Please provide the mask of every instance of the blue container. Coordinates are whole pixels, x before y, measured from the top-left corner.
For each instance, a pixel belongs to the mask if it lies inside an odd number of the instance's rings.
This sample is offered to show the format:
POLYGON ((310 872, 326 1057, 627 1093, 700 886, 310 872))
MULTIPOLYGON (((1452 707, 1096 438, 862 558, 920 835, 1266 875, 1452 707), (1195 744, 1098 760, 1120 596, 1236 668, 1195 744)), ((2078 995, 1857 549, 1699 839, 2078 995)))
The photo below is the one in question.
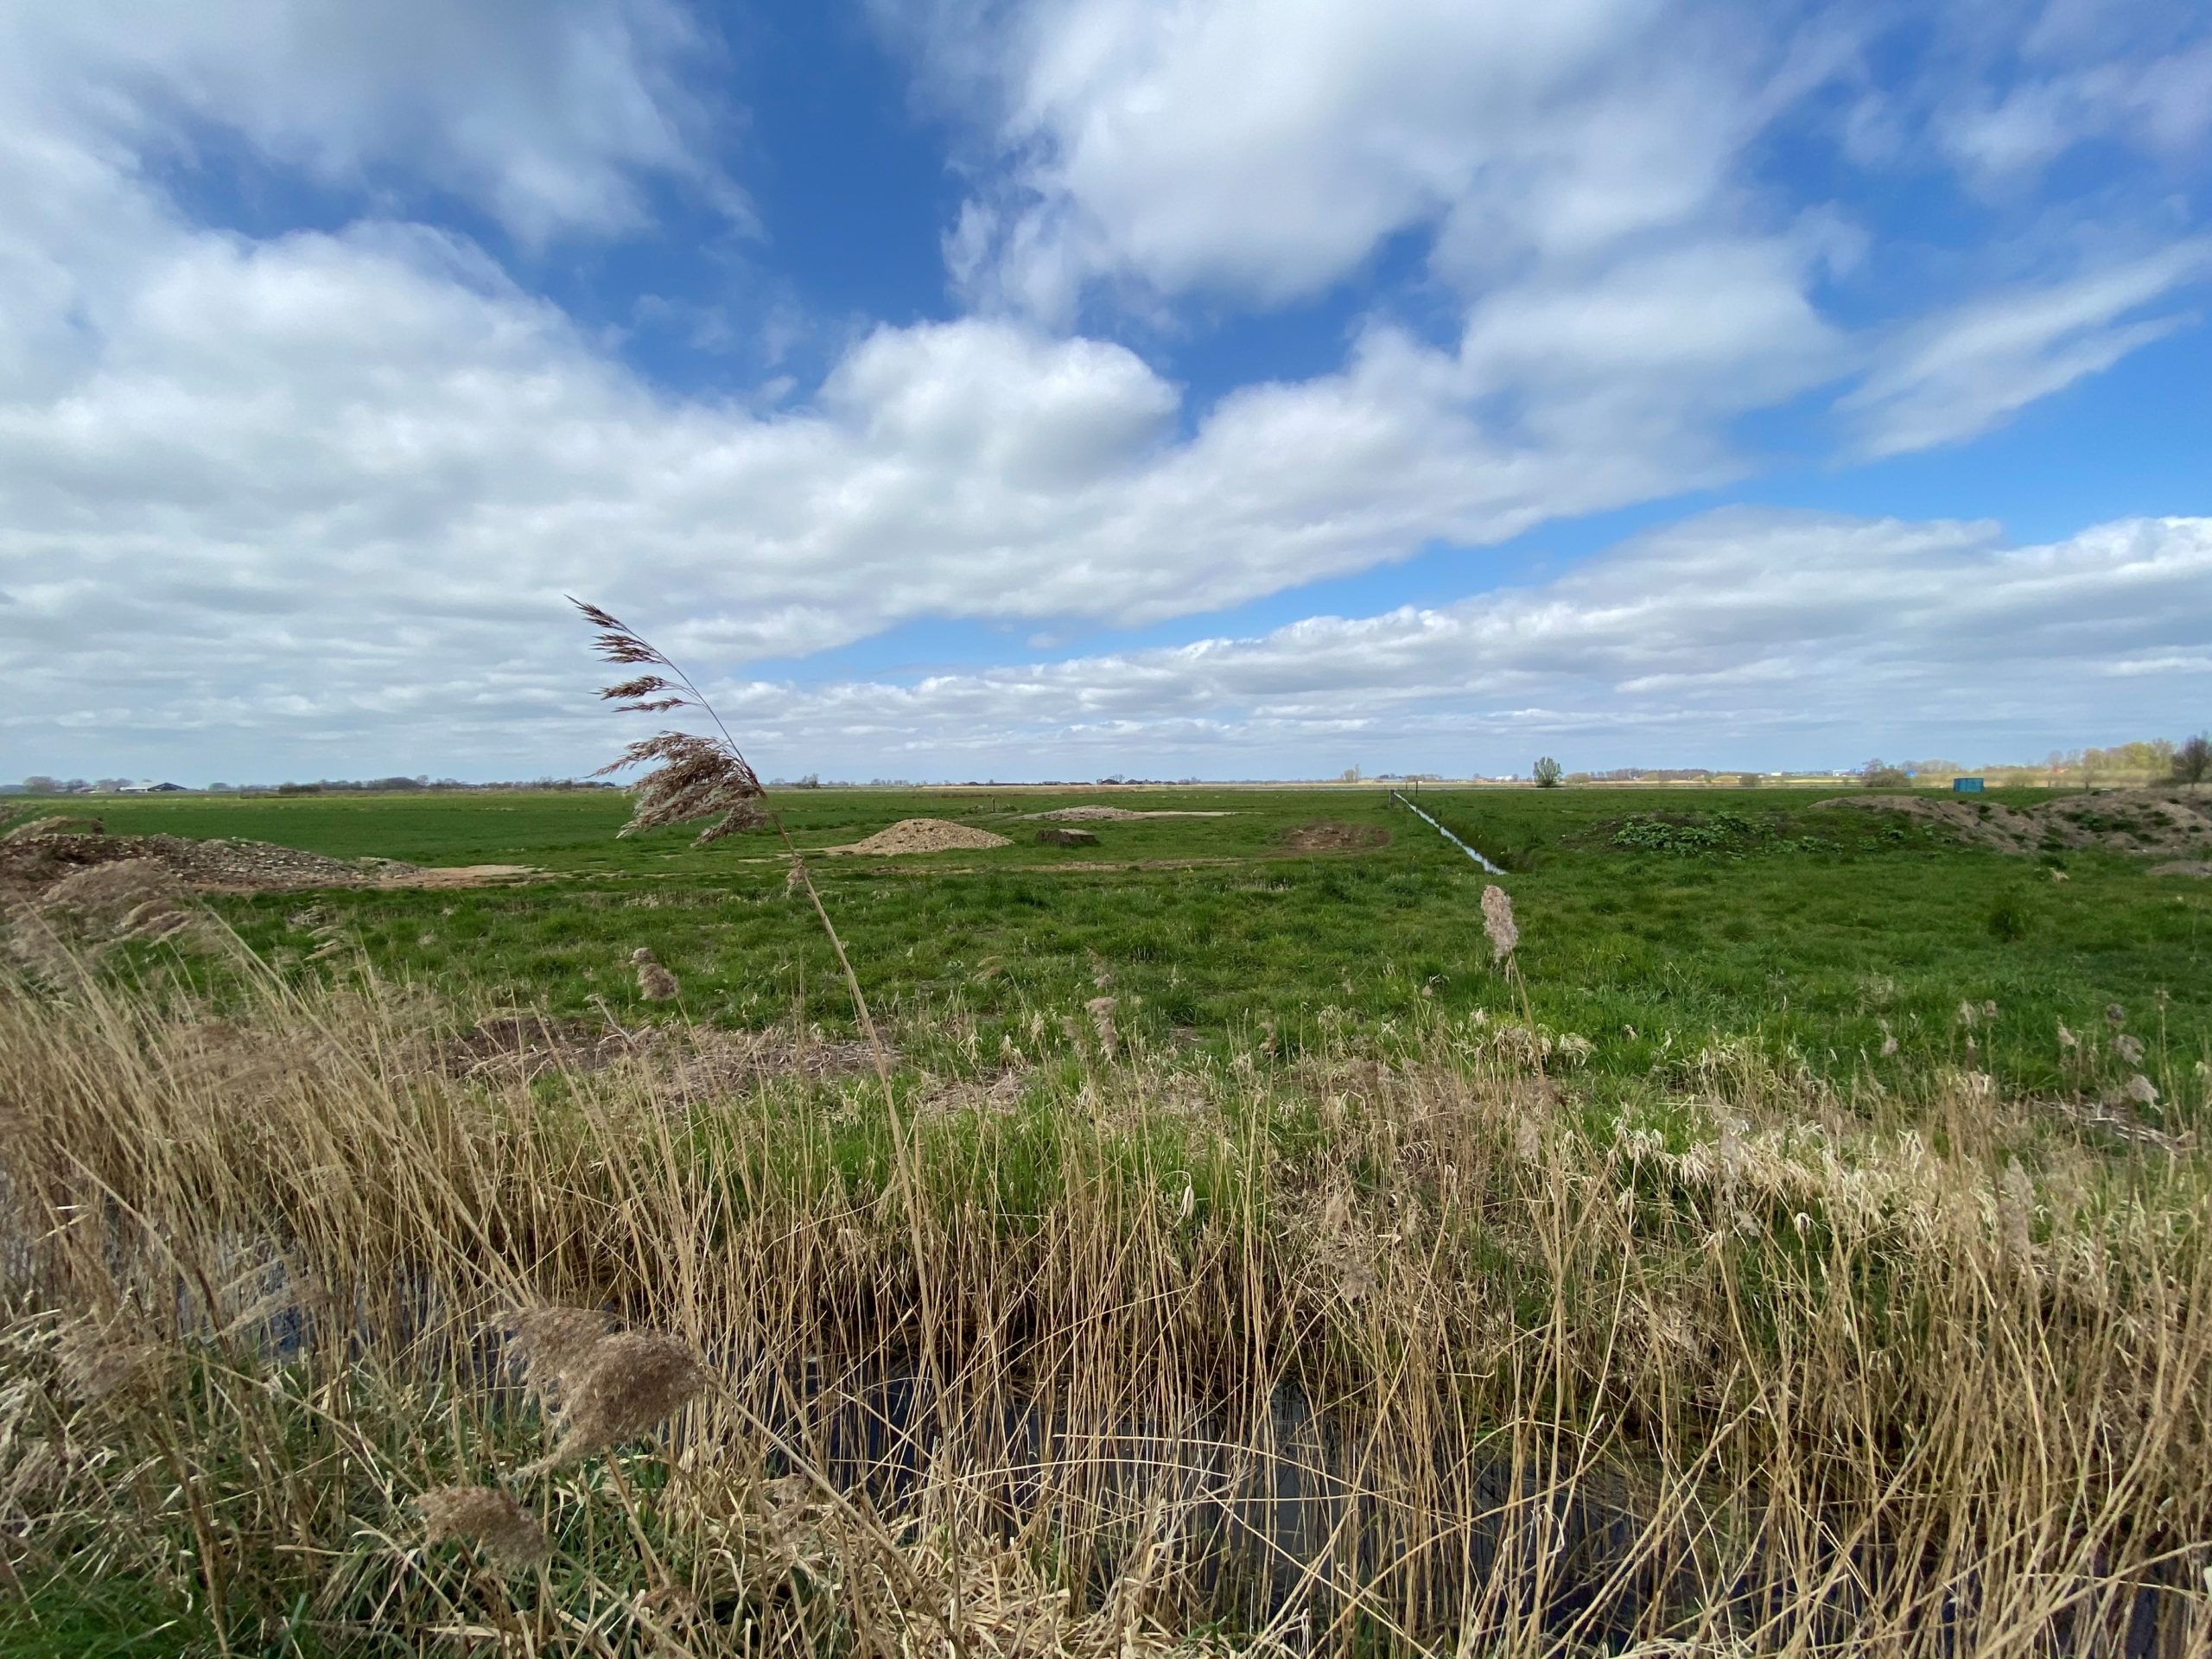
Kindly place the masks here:
POLYGON ((1967 793, 1983 793, 1985 784, 1984 778, 1978 777, 1957 777, 1953 779, 1951 786, 1954 792, 1967 793))

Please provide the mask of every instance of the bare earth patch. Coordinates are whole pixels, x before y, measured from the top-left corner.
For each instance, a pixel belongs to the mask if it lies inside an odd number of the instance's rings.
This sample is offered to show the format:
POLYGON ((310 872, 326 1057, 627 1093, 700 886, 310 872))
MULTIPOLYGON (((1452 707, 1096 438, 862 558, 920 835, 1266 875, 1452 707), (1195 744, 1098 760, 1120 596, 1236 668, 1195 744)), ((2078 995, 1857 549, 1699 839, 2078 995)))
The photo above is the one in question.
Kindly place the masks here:
POLYGON ((1307 852, 1352 851, 1377 848, 1389 843, 1391 833, 1382 826, 1344 823, 1334 821, 1320 821, 1291 828, 1283 833, 1283 842, 1294 851, 1307 852))
POLYGON ((1180 817, 1218 817, 1234 815, 1229 810, 1140 810, 1109 805, 1078 805, 1026 815, 1033 819, 1074 822, 1111 821, 1180 817))
POLYGON ((2183 860, 2169 861, 2152 867, 2148 873, 2153 875, 2170 875, 2200 878, 2212 878, 2212 861, 2183 860))
POLYGON ((2131 854, 2200 854, 2212 851, 2212 817, 2205 797, 2173 788, 2124 790, 2061 798, 2022 809, 1997 803, 1885 793, 1832 798, 1817 805, 1897 813, 1944 825, 1969 844, 2014 855, 2033 854, 2051 846, 2069 849, 2094 849, 2131 854))
POLYGON ((532 866, 488 863, 458 867, 418 867, 394 864, 387 870, 375 873, 373 885, 386 888, 441 889, 501 885, 546 877, 549 873, 532 866))
POLYGON ((983 849, 1010 846, 1008 838, 982 830, 946 820, 930 818, 904 819, 857 842, 826 849, 834 854, 891 855, 957 849, 983 849))

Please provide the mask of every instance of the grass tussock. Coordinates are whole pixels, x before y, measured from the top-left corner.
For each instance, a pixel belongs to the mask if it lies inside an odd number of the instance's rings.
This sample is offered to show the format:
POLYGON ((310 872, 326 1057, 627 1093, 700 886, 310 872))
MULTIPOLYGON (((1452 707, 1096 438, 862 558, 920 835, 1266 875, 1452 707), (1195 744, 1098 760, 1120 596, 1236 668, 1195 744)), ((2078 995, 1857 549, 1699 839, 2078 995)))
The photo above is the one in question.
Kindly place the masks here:
POLYGON ((0 989, 0 1141, 9 1324, 0 1339, 0 1521, 13 1646, 98 1618, 164 1627, 207 1652, 1119 1653, 1208 1649, 1988 1655, 2198 1650, 2212 1636, 2212 1183, 2191 1144, 2133 1141, 2005 1096, 1967 1070, 1853 1102, 1729 1058, 1603 1113, 1575 1096, 1556 1056, 1441 1013, 1412 1033, 1402 1059, 1310 1048, 1295 1065, 1164 1055, 1131 1039, 1103 996, 1087 1059, 997 1076, 757 1074, 705 1095, 648 1065, 458 1071, 446 1061, 467 1016, 375 985, 301 993, 270 977, 221 1014, 82 976, 62 989, 0 989))

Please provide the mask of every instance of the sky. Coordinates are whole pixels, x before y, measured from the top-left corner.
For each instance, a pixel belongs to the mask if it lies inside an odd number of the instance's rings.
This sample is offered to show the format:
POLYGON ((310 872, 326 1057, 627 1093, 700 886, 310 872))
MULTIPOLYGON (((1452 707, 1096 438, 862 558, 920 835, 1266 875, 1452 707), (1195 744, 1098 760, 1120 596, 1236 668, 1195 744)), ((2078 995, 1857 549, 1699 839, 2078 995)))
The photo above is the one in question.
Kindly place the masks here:
POLYGON ((0 1, 0 772, 245 781, 421 773, 479 779, 584 774, 645 728, 594 701, 602 675, 564 594, 610 608, 683 662, 766 774, 921 779, 1525 772, 1530 762, 1775 768, 1940 755, 1970 762, 2203 728, 2212 712, 2212 11, 2188 0, 1975 0, 1793 5, 1783 0, 380 0, 0 1))

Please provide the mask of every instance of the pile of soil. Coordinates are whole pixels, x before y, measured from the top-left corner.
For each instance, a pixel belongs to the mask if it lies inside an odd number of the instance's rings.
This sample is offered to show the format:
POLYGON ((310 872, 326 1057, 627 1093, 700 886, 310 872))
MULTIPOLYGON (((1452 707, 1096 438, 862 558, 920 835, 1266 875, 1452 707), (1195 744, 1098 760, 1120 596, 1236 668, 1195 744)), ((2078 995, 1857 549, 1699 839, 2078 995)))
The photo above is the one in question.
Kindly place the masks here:
POLYGON ((1063 846, 1096 845, 1100 840, 1096 834, 1087 830, 1053 827, 1039 828, 1035 833, 1034 839, 1039 844, 1063 846))
POLYGON ((1090 821, 1117 821, 1176 817, 1217 817, 1233 815, 1227 810, 1140 810, 1109 805, 1080 805, 1027 815, 1033 819, 1082 822, 1090 821))
POLYGON ((180 905, 183 886, 167 867, 153 859, 134 858, 78 867, 32 897, 27 905, 59 934, 72 938, 159 938, 179 930, 189 922, 189 912, 180 905))
POLYGON ((60 835, 99 835, 104 833, 104 823, 97 818, 49 816, 29 819, 5 830, 0 840, 16 841, 60 835))
POLYGON ((442 887, 486 885, 541 874, 531 867, 507 865, 427 868, 380 857, 346 860, 257 841, 238 839, 193 839, 168 835, 108 836, 94 833, 42 833, 0 840, 0 898, 39 895, 81 870, 118 863, 144 864, 164 871, 177 891, 217 893, 274 892, 337 887, 442 887))
POLYGON ((1009 839, 985 830, 945 820, 931 818, 904 819, 855 843, 827 849, 833 854, 891 855, 955 849, 987 849, 1011 845, 1009 839))
POLYGON ((1333 821, 1319 821, 1288 829, 1281 838, 1292 850, 1305 852, 1325 852, 1361 850, 1381 847, 1391 840, 1390 831, 1382 826, 1353 824, 1333 821))
POLYGON ((370 885, 382 878, 356 863, 264 842, 240 840, 195 840, 163 834, 111 836, 95 834, 50 834, 0 841, 0 893, 41 893, 82 869, 109 864, 143 861, 165 870, 182 889, 209 892, 254 892, 370 885))
POLYGON ((2200 878, 2212 878, 2212 861, 2183 860, 2169 861, 2152 867, 2148 873, 2153 875, 2174 875, 2200 878))
POLYGON ((1832 798, 1817 805, 1897 813, 1945 825, 1967 843, 2008 854, 2029 855, 2048 850, 2097 849, 2126 854, 2201 855, 2212 852, 2212 798, 2178 787, 2122 790, 2063 797, 2022 809, 1964 798, 1940 798, 1885 793, 1832 798))

